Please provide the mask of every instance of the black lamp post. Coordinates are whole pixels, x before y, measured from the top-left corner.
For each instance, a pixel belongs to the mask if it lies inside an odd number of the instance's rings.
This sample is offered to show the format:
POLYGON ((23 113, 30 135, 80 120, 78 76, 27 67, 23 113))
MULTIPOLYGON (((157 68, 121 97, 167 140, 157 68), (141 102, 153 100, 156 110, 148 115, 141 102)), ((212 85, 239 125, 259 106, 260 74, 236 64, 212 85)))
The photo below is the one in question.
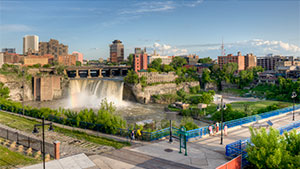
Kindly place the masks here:
POLYGON ((221 128, 220 126, 221 132, 221 139, 220 143, 222 146, 223 142, 223 123, 224 119, 223 121, 224 117, 224 110, 226 109, 226 105, 227 104, 223 103, 223 95, 221 98, 221 104, 218 105, 217 110, 217 111, 221 111, 221 128))
POLYGON ((35 134, 40 132, 38 131, 37 127, 39 126, 42 126, 42 145, 43 161, 43 169, 45 169, 45 142, 44 127, 46 125, 50 125, 49 130, 49 131, 53 131, 53 129, 54 131, 53 126, 51 122, 50 123, 46 123, 44 122, 45 120, 44 116, 42 119, 42 124, 36 124, 35 123, 34 128, 32 132, 33 133, 35 134))
POLYGON ((292 92, 292 96, 291 97, 293 100, 293 122, 295 119, 295 99, 297 96, 296 92, 292 92))

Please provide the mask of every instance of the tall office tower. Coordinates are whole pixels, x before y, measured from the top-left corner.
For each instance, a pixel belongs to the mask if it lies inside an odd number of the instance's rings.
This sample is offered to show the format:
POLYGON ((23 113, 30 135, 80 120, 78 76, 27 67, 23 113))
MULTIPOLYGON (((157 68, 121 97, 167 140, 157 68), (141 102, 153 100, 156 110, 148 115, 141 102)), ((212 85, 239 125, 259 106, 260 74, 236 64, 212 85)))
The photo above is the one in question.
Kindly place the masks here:
POLYGON ((27 36, 23 37, 23 54, 26 55, 28 54, 28 52, 36 54, 39 52, 39 37, 35 35, 25 35, 27 36))
POLYGON ((2 52, 4 53, 8 52, 6 53, 16 53, 16 49, 14 48, 2 48, 2 52))
POLYGON ((60 45, 59 42, 59 41, 51 38, 49 42, 40 42, 39 45, 40 52, 39 50, 39 55, 52 54, 57 60, 58 56, 64 56, 68 55, 68 46, 61 43, 60 45))
POLYGON ((120 40, 115 40, 114 39, 113 44, 110 45, 110 61, 114 63, 119 63, 123 61, 124 59, 124 46, 120 40))

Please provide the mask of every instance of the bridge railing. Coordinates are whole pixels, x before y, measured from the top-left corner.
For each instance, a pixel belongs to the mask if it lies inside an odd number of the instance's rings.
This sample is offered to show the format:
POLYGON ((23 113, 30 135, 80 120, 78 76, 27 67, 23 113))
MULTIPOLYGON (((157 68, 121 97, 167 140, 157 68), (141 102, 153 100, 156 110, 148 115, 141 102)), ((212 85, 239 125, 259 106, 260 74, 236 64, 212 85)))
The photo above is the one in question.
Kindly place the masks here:
MULTIPOLYGON (((234 127, 245 124, 259 120, 268 118, 274 116, 286 113, 293 110, 293 106, 289 107, 272 111, 260 114, 250 116, 242 118, 229 121, 224 122, 224 126, 226 124, 228 128, 234 127)), ((296 105, 298 106, 295 106, 295 110, 296 110, 300 109, 300 105, 296 105)))
POLYGON ((298 121, 297 121, 293 123, 283 126, 277 129, 280 131, 280 135, 282 135, 285 131, 289 132, 291 130, 296 128, 300 128, 300 120, 298 121))

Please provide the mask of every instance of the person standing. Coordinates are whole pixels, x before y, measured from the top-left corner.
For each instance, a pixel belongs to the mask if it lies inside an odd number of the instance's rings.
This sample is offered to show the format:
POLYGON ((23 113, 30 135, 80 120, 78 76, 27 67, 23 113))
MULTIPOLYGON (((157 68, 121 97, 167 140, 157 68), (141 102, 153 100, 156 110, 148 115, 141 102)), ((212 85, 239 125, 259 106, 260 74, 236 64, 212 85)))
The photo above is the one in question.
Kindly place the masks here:
POLYGON ((217 121, 216 126, 216 131, 218 134, 219 128, 219 123, 217 121))
POLYGON ((228 132, 228 128, 226 124, 225 123, 224 130, 224 134, 226 137, 228 133, 226 132, 228 132))
POLYGON ((141 136, 141 130, 139 128, 137 131, 137 139, 139 140, 141 136))

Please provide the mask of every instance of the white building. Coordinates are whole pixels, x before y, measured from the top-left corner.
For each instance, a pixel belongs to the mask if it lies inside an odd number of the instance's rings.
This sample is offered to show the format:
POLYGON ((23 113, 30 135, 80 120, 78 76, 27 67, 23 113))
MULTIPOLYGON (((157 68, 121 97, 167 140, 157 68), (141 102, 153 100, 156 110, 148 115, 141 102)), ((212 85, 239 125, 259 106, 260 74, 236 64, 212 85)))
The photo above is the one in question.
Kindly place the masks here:
POLYGON ((38 53, 39 49, 39 37, 35 35, 26 35, 23 39, 23 54, 26 55, 27 55, 28 51, 30 51, 32 53, 38 53))
POLYGON ((152 63, 153 60, 160 58, 162 60, 162 64, 169 65, 172 61, 172 56, 165 56, 155 55, 151 55, 153 56, 148 56, 148 64, 152 63))

